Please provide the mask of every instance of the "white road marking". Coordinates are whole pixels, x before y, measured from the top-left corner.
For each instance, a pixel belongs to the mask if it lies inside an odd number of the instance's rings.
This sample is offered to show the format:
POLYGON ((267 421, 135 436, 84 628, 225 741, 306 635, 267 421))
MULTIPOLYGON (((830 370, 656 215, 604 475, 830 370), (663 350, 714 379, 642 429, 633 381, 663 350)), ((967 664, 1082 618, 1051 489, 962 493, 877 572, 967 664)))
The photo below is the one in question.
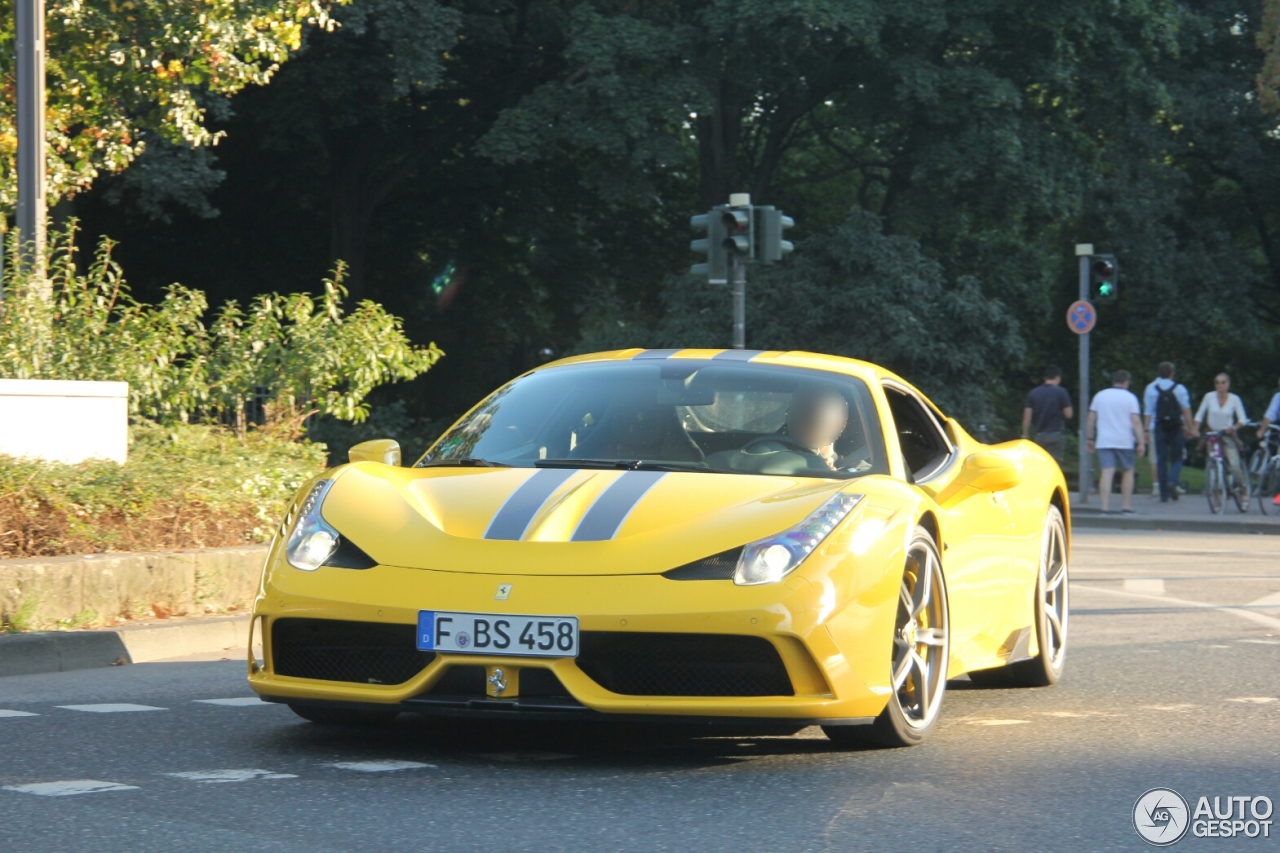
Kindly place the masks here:
POLYGON ((10 718, 23 717, 38 716, 39 714, 31 712, 4 709, 0 709, 0 718, 10 718))
POLYGON ((1099 711, 1086 711, 1082 712, 1072 711, 1050 711, 1048 712, 1038 712, 1043 715, 1052 717, 1068 719, 1083 718, 1114 717, 1119 715, 1115 713, 1099 711))
POLYGON ((253 697, 243 697, 212 699, 198 700, 193 700, 198 703, 222 706, 238 707, 257 706, 264 706, 273 704, 262 700, 255 696, 253 697))
POLYGON ((1123 580, 1123 590, 1130 592, 1143 593, 1155 595, 1163 595, 1165 591, 1165 586, 1163 578, 1127 578, 1123 580))
POLYGON ((1280 592, 1276 592, 1250 602, 1247 606, 1252 607, 1273 607, 1280 608, 1280 592))
POLYGON ((1072 592, 1078 590, 1157 601, 1167 604, 1175 604, 1198 609, 1211 610, 1231 614, 1269 627, 1280 628, 1280 619, 1234 607, 1207 604, 1200 602, 1166 596, 1160 596, 1082 585, 1073 583, 1072 592))
POLYGON ((1280 641, 1263 639, 1243 639, 1238 642, 1252 643, 1253 644, 1276 645, 1280 645, 1280 641))
POLYGON ((438 769, 436 765, 410 761, 390 760, 375 760, 373 761, 338 762, 327 765, 340 769, 369 773, 395 771, 411 769, 438 769))
POLYGON ((5 786, 5 790, 42 796, 64 796, 111 791, 138 790, 137 786, 94 780, 69 780, 61 781, 9 786, 5 786))
POLYGON ((1191 710, 1197 707, 1195 704, 1180 703, 1179 704, 1161 705, 1154 705, 1142 706, 1147 709, 1169 712, 1178 712, 1191 710))
POLYGON ((1276 697, 1238 697, 1234 698, 1228 698, 1226 701, 1238 703, 1263 705, 1273 703, 1279 701, 1276 697))
POLYGON ((1229 645, 1217 644, 1211 644, 1204 647, 1214 649, 1228 649, 1232 647, 1229 645))
POLYGON ((73 705, 56 706, 63 709, 95 713, 108 713, 150 711, 160 711, 168 709, 152 706, 124 703, 105 703, 103 704, 73 705))
POLYGON ((965 721, 971 725, 996 726, 1006 726, 1030 723, 1028 720, 1010 719, 980 719, 978 720, 971 720, 965 721))
POLYGON ((258 769, 225 769, 223 770, 195 771, 168 773, 162 775, 185 780, 203 783, 224 783, 248 781, 257 779, 268 780, 293 779, 298 777, 294 774, 284 774, 258 769))

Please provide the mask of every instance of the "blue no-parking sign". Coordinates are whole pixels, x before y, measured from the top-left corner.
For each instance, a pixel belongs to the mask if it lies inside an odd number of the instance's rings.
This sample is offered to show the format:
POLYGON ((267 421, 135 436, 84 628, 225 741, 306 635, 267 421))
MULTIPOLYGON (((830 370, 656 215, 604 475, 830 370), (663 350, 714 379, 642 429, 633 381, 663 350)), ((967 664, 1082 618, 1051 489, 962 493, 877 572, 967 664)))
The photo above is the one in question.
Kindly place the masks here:
POLYGON ((1067 312, 1067 323, 1070 330, 1079 335, 1088 334, 1096 323, 1096 310, 1090 302, 1083 300, 1072 303, 1067 312))

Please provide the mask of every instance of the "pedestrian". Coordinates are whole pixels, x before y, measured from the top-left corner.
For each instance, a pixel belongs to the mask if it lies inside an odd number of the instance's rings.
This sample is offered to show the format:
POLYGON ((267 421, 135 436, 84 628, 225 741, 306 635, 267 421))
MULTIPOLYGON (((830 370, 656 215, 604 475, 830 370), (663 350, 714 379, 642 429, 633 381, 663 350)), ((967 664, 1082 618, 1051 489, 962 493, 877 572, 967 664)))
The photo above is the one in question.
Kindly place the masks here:
POLYGON ((1022 438, 1030 438, 1029 429, 1033 424, 1035 429, 1035 442, 1047 451, 1062 466, 1065 446, 1065 420, 1073 418, 1073 410, 1069 394, 1061 386, 1062 371, 1057 365, 1050 365, 1044 371, 1043 382, 1028 394, 1022 417, 1022 438))
POLYGON ((1247 424, 1247 418, 1243 404, 1239 396, 1230 392, 1230 376, 1224 372, 1214 378, 1215 390, 1206 394, 1193 419, 1193 437, 1199 437, 1201 424, 1206 423, 1209 431, 1220 431, 1224 433, 1222 445, 1228 464, 1237 484, 1237 491, 1242 490, 1245 479, 1241 463, 1240 446, 1237 434, 1239 428, 1247 424))
POLYGON ((1143 423, 1137 398, 1128 390, 1131 377, 1127 370, 1116 370, 1112 376, 1113 386, 1097 393, 1091 402, 1086 433, 1088 452, 1097 449, 1101 472, 1099 485, 1102 511, 1108 513, 1111 490, 1116 469, 1121 469, 1122 512, 1130 514, 1134 513, 1131 503, 1134 481, 1135 456, 1141 457, 1145 450, 1143 423))
POLYGON ((1178 489, 1186 440, 1194 435, 1190 406, 1190 395, 1186 388, 1175 380, 1175 365, 1167 360, 1159 364, 1157 369, 1158 377, 1144 390, 1144 427, 1158 459, 1156 475, 1161 502, 1179 499, 1178 489))

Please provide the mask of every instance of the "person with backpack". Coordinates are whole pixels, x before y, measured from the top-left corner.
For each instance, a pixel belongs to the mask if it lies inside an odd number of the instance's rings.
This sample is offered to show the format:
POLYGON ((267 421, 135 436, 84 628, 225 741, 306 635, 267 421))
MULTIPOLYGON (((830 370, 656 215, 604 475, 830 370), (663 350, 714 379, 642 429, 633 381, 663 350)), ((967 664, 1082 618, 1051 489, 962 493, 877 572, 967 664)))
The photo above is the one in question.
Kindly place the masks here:
POLYGON ((1186 388, 1174 380, 1175 366, 1171 361, 1160 362, 1157 369, 1158 377, 1145 388, 1144 395, 1144 427, 1156 452, 1157 460, 1157 477, 1161 502, 1178 499, 1177 485, 1180 478, 1186 439, 1194 435, 1194 425, 1191 417, 1190 396, 1186 388))
MULTIPOLYGON (((1201 423, 1206 423, 1209 431, 1223 431, 1226 437, 1222 445, 1228 464, 1237 484, 1246 482, 1242 467, 1238 430, 1247 424, 1248 419, 1242 402, 1239 396, 1230 392, 1230 376, 1224 372, 1217 375, 1214 380, 1215 390, 1205 395, 1193 421, 1194 434, 1198 437, 1201 423)), ((1244 488, 1238 485, 1237 489, 1244 488)))

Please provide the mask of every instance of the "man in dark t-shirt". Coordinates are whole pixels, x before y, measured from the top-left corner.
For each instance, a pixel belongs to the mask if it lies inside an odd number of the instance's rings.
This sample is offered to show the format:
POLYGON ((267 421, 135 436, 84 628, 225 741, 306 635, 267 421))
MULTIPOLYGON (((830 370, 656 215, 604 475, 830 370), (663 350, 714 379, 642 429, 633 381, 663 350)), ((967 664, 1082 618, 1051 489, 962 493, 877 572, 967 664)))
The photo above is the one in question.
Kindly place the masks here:
POLYGON ((1065 439, 1065 420, 1073 416, 1070 395, 1060 386, 1062 371, 1055 365, 1051 365, 1045 369, 1043 383, 1029 393, 1023 413, 1022 432, 1023 438, 1029 438, 1031 425, 1035 427, 1035 441, 1060 463, 1063 459, 1065 439))

